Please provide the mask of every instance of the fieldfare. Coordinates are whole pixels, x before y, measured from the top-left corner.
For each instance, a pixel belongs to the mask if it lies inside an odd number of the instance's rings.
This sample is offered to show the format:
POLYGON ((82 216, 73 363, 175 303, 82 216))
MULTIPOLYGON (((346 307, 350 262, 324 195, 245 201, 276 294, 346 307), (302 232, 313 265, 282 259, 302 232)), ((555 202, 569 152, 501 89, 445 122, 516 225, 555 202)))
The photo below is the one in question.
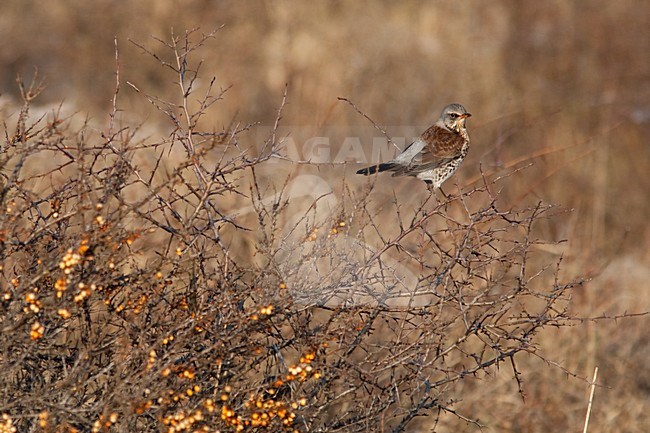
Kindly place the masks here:
POLYGON ((400 154, 394 160, 358 170, 356 174, 369 175, 378 172, 389 171, 393 172, 392 176, 404 175, 413 176, 423 180, 432 188, 439 188, 457 169, 469 151, 469 137, 465 125, 466 119, 471 116, 461 104, 450 104, 445 107, 436 123, 423 133, 400 154))

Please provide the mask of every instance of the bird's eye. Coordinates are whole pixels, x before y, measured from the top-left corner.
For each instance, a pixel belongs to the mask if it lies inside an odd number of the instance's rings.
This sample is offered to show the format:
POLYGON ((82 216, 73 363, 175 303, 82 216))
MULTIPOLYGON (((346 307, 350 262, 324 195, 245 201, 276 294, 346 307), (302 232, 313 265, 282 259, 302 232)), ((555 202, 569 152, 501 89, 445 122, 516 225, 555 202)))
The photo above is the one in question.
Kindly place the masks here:
POLYGON ((459 117, 457 116, 459 115, 455 113, 451 113, 450 116, 450 117, 455 118, 459 117))

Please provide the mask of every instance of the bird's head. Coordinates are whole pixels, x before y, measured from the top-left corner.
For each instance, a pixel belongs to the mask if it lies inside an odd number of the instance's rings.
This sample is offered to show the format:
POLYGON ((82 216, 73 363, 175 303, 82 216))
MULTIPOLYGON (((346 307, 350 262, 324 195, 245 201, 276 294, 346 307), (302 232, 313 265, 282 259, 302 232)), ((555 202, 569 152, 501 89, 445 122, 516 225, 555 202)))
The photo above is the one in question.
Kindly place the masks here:
POLYGON ((440 117, 439 121, 443 123, 445 127, 450 130, 458 132, 465 127, 465 122, 467 118, 471 116, 463 106, 459 104, 454 103, 446 106, 443 110, 440 117))

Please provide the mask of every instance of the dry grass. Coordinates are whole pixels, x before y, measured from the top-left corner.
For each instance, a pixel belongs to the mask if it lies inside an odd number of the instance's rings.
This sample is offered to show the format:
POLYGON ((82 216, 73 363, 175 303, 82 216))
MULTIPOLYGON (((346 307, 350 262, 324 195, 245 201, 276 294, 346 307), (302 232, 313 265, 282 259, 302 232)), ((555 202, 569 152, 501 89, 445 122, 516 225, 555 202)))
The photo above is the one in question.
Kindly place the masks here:
POLYGON ((594 367, 600 367, 589 432, 643 431, 650 379, 646 375, 648 317, 608 319, 650 310, 647 206, 649 160, 645 137, 649 131, 648 5, 631 2, 585 2, 527 5, 507 1, 419 6, 419 2, 387 3, 186 3, 182 8, 149 1, 118 9, 109 2, 52 2, 48 9, 28 7, 29 2, 7 1, 0 19, 5 45, 0 52, 1 115, 6 133, 0 156, 2 274, 0 311, 2 384, 0 429, 12 423, 21 431, 157 431, 170 427, 236 430, 237 416, 250 424, 265 411, 301 431, 478 431, 476 420, 488 431, 579 431, 583 426, 594 367), (473 147, 460 172, 444 186, 454 199, 439 203, 414 179, 355 177, 356 161, 372 159, 371 144, 382 135, 337 96, 350 98, 401 144, 420 132, 445 102, 460 101, 474 114, 469 125, 473 147), (191 56, 180 89, 176 61, 185 46, 166 47, 148 37, 199 26, 205 31, 222 23, 226 26, 191 56), (290 163, 314 156, 305 143, 325 136, 323 164, 290 163), (47 90, 17 88, 16 72, 28 80, 35 64, 47 90), (120 89, 115 93, 115 34, 119 37, 120 89), (17 27, 38 28, 47 37, 37 38, 17 27), (73 110, 94 113, 91 120, 69 115, 73 110), (272 151, 288 158, 268 159, 272 151), (191 74, 201 64, 197 80, 191 74))

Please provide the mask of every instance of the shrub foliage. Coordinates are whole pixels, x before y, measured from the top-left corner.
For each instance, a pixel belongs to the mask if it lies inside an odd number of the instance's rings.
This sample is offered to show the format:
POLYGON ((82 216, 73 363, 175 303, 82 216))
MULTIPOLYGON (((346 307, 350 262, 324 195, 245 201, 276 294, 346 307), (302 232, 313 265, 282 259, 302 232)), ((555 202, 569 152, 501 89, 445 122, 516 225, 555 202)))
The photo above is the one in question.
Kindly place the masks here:
POLYGON ((103 129, 62 116, 60 109, 37 117, 30 112, 41 87, 21 85, 23 104, 18 112, 4 117, 5 138, 0 151, 0 409, 0 431, 272 431, 325 432, 406 431, 417 425, 433 426, 443 414, 471 419, 453 408, 465 388, 459 386, 507 367, 518 384, 525 373, 517 370, 517 356, 523 352, 539 357, 535 337, 545 327, 566 325, 569 293, 580 281, 562 281, 559 261, 541 253, 546 243, 537 236, 536 225, 554 216, 555 208, 539 203, 519 208, 501 208, 498 191, 509 176, 485 178, 479 186, 461 189, 443 200, 432 194, 413 205, 413 197, 377 197, 373 180, 346 181, 325 195, 297 197, 295 177, 275 186, 265 171, 282 153, 282 138, 277 133, 285 100, 266 140, 252 144, 251 125, 232 124, 217 133, 200 130, 202 116, 226 95, 213 81, 199 81, 200 64, 191 56, 213 36, 191 32, 160 43, 160 53, 136 45, 174 75, 180 93, 176 101, 163 101, 131 84, 127 89, 140 92, 167 120, 170 132, 163 139, 141 138, 140 127, 129 126, 117 103, 122 84, 118 73, 113 109, 103 129))

